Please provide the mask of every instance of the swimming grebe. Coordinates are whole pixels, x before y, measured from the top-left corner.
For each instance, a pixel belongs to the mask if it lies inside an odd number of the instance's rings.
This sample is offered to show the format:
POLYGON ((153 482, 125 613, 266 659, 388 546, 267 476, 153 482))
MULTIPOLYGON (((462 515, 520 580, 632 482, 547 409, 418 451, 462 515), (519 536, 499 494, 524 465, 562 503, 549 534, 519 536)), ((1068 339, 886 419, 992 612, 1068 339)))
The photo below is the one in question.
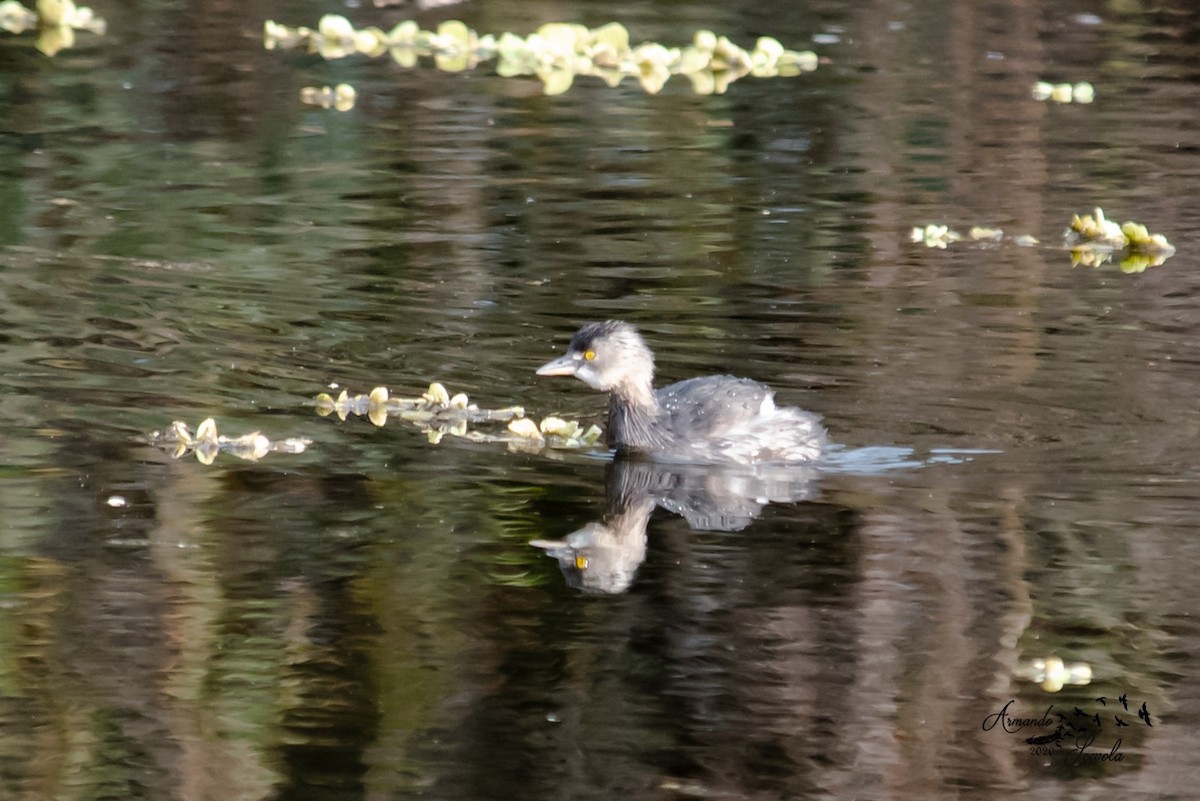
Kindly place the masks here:
POLYGON ((654 356, 634 326, 618 321, 586 324, 575 334, 565 354, 537 369, 538 376, 574 375, 595 389, 610 393, 607 440, 620 453, 644 453, 667 461, 753 464, 763 462, 808 462, 819 459, 827 441, 818 416, 793 407, 776 408, 773 389, 757 381, 725 375, 688 379, 657 390, 653 388, 654 356))

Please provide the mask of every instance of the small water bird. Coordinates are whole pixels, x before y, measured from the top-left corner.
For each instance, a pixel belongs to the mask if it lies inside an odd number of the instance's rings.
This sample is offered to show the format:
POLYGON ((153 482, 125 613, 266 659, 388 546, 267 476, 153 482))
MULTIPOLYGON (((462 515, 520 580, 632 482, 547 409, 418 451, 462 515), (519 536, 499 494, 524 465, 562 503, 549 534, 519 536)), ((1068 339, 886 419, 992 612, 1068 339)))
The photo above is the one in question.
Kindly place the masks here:
POLYGON ((820 458, 828 440, 817 415, 792 407, 776 407, 773 389, 754 380, 724 375, 692 378, 656 390, 653 386, 654 355, 634 326, 615 320, 584 325, 573 337, 566 353, 537 369, 538 376, 570 375, 611 396, 606 439, 620 453, 635 453, 675 462, 756 464, 774 462, 810 462, 820 458))

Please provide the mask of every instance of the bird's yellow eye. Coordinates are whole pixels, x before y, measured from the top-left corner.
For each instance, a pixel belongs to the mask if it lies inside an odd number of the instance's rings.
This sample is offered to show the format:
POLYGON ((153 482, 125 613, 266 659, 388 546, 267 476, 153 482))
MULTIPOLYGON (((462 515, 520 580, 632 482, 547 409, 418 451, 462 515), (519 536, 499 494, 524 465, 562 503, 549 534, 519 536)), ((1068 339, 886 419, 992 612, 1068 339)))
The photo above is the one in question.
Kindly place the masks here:
POLYGON ((584 352, 583 357, 586 361, 593 361, 596 357, 596 353, 593 349, 589 349, 584 352))
POLYGON ((578 570, 582 571, 587 569, 589 561, 586 556, 578 555, 575 558, 575 566, 578 570))

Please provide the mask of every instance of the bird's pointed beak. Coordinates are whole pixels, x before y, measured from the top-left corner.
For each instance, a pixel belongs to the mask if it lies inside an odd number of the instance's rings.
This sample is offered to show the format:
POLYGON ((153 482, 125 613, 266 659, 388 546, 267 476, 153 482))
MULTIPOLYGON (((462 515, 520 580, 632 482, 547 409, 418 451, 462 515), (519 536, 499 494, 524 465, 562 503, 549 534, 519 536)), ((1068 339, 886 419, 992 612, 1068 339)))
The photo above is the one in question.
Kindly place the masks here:
POLYGON ((566 354, 545 364, 537 369, 536 374, 540 376, 572 376, 576 374, 579 365, 579 361, 574 355, 566 354))

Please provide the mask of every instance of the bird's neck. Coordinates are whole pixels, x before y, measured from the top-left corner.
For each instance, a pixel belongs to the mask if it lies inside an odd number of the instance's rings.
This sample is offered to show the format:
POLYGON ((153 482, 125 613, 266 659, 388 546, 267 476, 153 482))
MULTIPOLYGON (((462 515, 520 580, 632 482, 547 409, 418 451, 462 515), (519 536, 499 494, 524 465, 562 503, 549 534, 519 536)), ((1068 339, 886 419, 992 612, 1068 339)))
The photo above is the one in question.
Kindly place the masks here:
POLYGON ((650 381, 639 383, 627 382, 612 389, 609 412, 609 443, 619 450, 647 451, 664 448, 669 442, 669 433, 660 421, 662 411, 650 381))

